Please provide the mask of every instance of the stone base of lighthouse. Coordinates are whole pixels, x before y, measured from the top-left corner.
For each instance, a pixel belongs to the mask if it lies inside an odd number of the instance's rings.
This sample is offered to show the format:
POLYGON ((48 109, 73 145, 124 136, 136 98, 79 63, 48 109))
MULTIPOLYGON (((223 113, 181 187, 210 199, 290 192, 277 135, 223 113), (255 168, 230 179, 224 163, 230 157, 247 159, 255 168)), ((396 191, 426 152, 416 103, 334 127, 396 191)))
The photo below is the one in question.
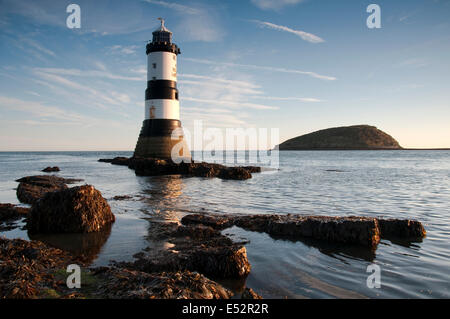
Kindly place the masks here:
POLYGON ((134 157, 156 158, 170 160, 177 162, 191 162, 191 156, 188 145, 182 132, 181 122, 179 120, 157 119, 149 119, 144 121, 136 146, 134 154, 134 157))

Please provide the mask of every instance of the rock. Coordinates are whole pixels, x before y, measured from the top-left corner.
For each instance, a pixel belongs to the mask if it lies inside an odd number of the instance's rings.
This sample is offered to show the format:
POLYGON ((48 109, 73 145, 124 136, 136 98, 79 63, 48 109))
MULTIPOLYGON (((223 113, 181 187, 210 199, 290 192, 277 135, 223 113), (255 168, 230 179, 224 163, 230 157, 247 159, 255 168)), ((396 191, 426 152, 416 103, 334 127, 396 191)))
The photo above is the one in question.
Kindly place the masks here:
POLYGON ((422 238, 426 236, 426 232, 423 226, 420 222, 413 220, 384 219, 379 219, 379 223, 382 236, 382 238, 422 238))
POLYGON ((67 253, 58 249, 52 248, 38 241, 27 241, 20 239, 8 239, 0 237, 0 298, 12 299, 35 298, 41 297, 43 290, 56 288, 56 281, 52 273, 60 269, 65 269, 70 263, 75 263, 81 266, 84 265, 82 261, 74 258, 67 253))
POLYGON ((261 168, 253 166, 237 167, 229 167, 219 164, 187 162, 187 163, 183 162, 179 164, 173 162, 169 160, 153 158, 141 158, 137 157, 133 158, 117 157, 113 159, 100 159, 101 162, 109 162, 116 165, 123 165, 127 166, 131 169, 135 170, 136 175, 141 176, 177 175, 203 177, 217 177, 222 179, 245 180, 252 177, 251 173, 261 172, 261 168))
POLYGON ((134 299, 139 298, 204 299, 227 299, 231 297, 232 293, 217 283, 200 274, 188 271, 149 273, 124 268, 110 267, 98 267, 87 271, 85 261, 77 258, 62 250, 50 247, 40 241, 27 241, 19 239, 12 240, 0 237, 0 297, 10 299, 39 298, 112 298, 134 299), (78 264, 82 270, 82 287, 75 292, 66 286, 66 267, 71 264, 78 264))
POLYGON ((99 159, 98 162, 111 163, 113 159, 99 159))
POLYGON ((215 229, 222 230, 230 227, 234 225, 234 219, 229 216, 212 215, 202 214, 190 214, 182 217, 182 222, 184 225, 199 224, 209 226, 215 229))
POLYGON ((255 216, 248 216, 236 218, 235 225, 245 229, 264 232, 276 236, 285 236, 291 238, 312 238, 332 242, 350 244, 359 244, 370 247, 376 247, 380 240, 378 222, 375 218, 361 217, 357 217, 353 216, 349 217, 311 216, 302 216, 270 215, 271 217, 264 215, 257 215, 255 216))
POLYGON ((59 172, 60 170, 60 168, 55 166, 56 167, 47 167, 41 171, 45 172, 59 172))
POLYGON ((149 273, 133 270, 118 268, 108 268, 106 269, 99 269, 95 275, 97 278, 101 279, 101 284, 97 286, 95 294, 102 298, 115 299, 180 299, 229 299, 233 294, 216 282, 212 281, 200 274, 188 271, 149 273))
POLYGON ((11 204, 6 204, 0 203, 0 222, 11 220, 16 220, 21 218, 26 217, 30 209, 29 208, 21 207, 11 204))
POLYGON ((402 149, 398 142, 391 136, 373 126, 365 125, 357 125, 353 126, 331 128, 318 131, 290 139, 278 145, 279 150, 313 150, 317 149, 322 150, 348 150, 359 149, 363 150, 372 149, 402 149))
POLYGON ((14 221, 18 220, 24 217, 26 217, 30 209, 29 208, 19 207, 15 205, 11 204, 6 204, 0 203, 0 231, 10 230, 18 227, 18 226, 14 224, 14 221))
POLYGON ((133 198, 132 196, 126 195, 116 195, 118 196, 114 196, 113 199, 114 200, 120 201, 123 200, 128 200, 133 198))
POLYGON ((199 225, 182 226, 175 224, 154 223, 152 230, 152 240, 156 240, 168 242, 174 245, 168 249, 156 249, 151 247, 143 252, 135 255, 136 261, 131 263, 124 263, 118 264, 122 267, 146 272, 177 271, 189 270, 190 271, 196 271, 212 278, 240 278, 246 276, 250 271, 251 267, 248 261, 246 250, 242 244, 238 243, 233 243, 232 240, 210 227, 199 225))
POLYGON ((222 179, 244 180, 249 179, 252 177, 250 171, 242 167, 231 167, 229 168, 220 170, 220 171, 217 176, 222 179))
POLYGON ((27 226, 30 233, 86 233, 99 231, 108 225, 114 222, 115 218, 111 211, 110 207, 99 191, 90 185, 85 185, 46 193, 43 198, 36 202, 33 206, 28 219, 27 226))
POLYGON ((256 293, 250 288, 245 288, 245 289, 241 296, 241 299, 254 299, 252 300, 259 299, 264 299, 261 296, 256 293))
POLYGON ((287 215, 235 215, 229 216, 217 215, 191 214, 183 217, 181 221, 185 225, 202 224, 220 230, 230 227, 234 225, 250 231, 264 232, 272 236, 291 239, 306 238, 311 238, 335 243, 358 244, 373 248, 377 246, 381 238, 386 238, 394 236, 404 238, 424 237, 426 233, 421 223, 417 221, 403 220, 386 220, 374 218, 353 216, 345 217, 317 216, 287 215))
POLYGON ((81 181, 82 180, 71 179, 67 179, 51 175, 44 175, 40 176, 32 176, 24 177, 20 179, 16 180, 19 184, 16 193, 19 201, 23 203, 32 204, 36 202, 48 192, 50 192, 65 189, 67 188, 67 184, 69 184, 81 181))

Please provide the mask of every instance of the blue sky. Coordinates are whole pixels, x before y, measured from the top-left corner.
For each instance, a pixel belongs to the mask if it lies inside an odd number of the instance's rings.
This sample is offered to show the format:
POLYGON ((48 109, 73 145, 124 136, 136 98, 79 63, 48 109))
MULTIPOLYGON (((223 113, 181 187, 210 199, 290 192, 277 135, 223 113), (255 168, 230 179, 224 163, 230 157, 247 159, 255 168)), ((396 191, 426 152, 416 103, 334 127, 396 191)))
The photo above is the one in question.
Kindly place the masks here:
POLYGON ((157 17, 164 17, 168 28, 174 33, 174 41, 181 49, 178 63, 181 115, 184 128, 192 130, 193 120, 203 120, 206 127, 253 127, 280 128, 280 141, 319 129, 343 125, 366 124, 374 125, 394 136, 405 147, 450 147, 450 0, 367 1, 305 0, 176 1, 12 1, 0 0, 0 150, 133 150, 144 116, 144 93, 146 86, 146 65, 145 44, 158 24, 157 17), (366 8, 371 2, 381 6, 382 29, 368 29, 366 8), (66 8, 72 2, 81 7, 81 29, 69 29, 66 25, 66 8))

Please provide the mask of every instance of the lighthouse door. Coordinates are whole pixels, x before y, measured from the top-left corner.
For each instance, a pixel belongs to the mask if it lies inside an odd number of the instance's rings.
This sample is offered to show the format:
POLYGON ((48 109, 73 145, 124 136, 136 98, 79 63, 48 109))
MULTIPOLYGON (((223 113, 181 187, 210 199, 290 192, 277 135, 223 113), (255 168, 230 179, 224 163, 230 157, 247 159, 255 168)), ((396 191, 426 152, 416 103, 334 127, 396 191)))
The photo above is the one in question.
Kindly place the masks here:
POLYGON ((153 104, 150 109, 150 119, 154 119, 155 117, 155 107, 153 104))

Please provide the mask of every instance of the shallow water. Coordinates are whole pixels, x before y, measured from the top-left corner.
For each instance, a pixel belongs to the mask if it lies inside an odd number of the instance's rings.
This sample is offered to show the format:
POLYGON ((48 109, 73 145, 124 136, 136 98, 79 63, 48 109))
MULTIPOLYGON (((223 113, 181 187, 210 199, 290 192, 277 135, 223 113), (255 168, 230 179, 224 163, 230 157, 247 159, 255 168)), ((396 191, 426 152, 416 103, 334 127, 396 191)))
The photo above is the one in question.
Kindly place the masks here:
MULTIPOLYGON (((240 213, 261 213, 321 215, 354 215, 417 219, 424 223, 428 235, 422 242, 388 241, 383 239, 375 253, 361 247, 348 247, 309 240, 295 242, 271 238, 269 235, 245 231, 236 227, 223 231, 233 238, 244 238, 251 241, 246 246, 252 269, 246 283, 265 297, 284 298, 450 298, 450 247, 448 240, 450 233, 450 151, 301 151, 297 152, 281 152, 280 169, 254 174, 252 179, 245 181, 226 181, 214 178, 181 178, 172 176, 154 177, 138 177, 126 167, 96 162, 100 158, 119 156, 130 156, 131 152, 74 152, 0 153, 0 202, 18 203, 15 193, 16 179, 30 175, 46 174, 39 171, 47 166, 59 166, 62 170, 55 175, 84 179, 83 183, 93 184, 107 198, 117 219, 111 230, 95 235, 57 235, 36 237, 58 247, 79 251, 89 252, 94 265, 107 265, 110 260, 131 260, 133 254, 154 243, 148 241, 146 237, 151 228, 148 219, 178 220, 184 213, 201 211, 227 214, 240 213), (368 288, 366 282, 368 275, 366 268, 373 263, 381 266, 381 288, 368 288), (130 195, 132 199, 117 201, 112 198, 117 195, 130 195)), ((26 232, 16 229, 2 234, 10 238, 19 237, 28 239, 26 232)), ((245 282, 227 282, 226 284, 238 291, 245 282)))

